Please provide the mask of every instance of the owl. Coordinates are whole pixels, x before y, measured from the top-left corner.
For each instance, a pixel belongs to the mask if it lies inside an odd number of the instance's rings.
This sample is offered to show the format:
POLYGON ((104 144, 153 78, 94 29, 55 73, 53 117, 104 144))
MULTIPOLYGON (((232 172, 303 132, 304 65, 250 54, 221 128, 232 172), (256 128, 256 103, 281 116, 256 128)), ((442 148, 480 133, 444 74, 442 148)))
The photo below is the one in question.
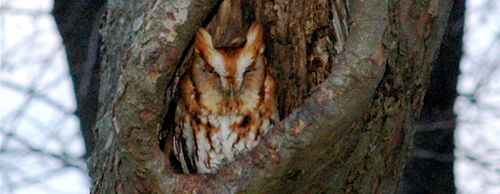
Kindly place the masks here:
POLYGON ((243 46, 214 48, 211 35, 201 27, 195 36, 194 51, 189 63, 190 67, 180 79, 177 92, 178 98, 175 109, 175 128, 172 142, 174 158, 184 173, 188 174, 195 173, 215 173, 221 165, 234 161, 236 155, 247 152, 256 146, 269 129, 279 121, 276 103, 275 82, 268 72, 265 58, 263 54, 265 47, 263 41, 263 32, 260 24, 254 23, 250 28, 246 37, 246 42, 243 46))

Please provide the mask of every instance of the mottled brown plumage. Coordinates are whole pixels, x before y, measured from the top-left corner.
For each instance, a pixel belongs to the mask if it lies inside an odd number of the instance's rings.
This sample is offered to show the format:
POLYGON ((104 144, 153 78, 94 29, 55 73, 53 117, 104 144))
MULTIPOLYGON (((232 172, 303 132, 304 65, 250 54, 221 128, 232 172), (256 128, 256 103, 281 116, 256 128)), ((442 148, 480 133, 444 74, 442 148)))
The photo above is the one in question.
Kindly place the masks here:
POLYGON ((196 33, 193 56, 190 62, 190 67, 182 77, 179 83, 177 106, 175 110, 175 131, 173 137, 173 152, 184 173, 215 173, 221 165, 233 161, 236 154, 247 152, 257 145, 267 131, 279 120, 276 106, 275 83, 272 77, 268 74, 266 60, 263 54, 264 50, 262 27, 258 24, 254 24, 250 27, 247 37, 247 42, 240 47, 213 48, 211 35, 202 28, 196 33))

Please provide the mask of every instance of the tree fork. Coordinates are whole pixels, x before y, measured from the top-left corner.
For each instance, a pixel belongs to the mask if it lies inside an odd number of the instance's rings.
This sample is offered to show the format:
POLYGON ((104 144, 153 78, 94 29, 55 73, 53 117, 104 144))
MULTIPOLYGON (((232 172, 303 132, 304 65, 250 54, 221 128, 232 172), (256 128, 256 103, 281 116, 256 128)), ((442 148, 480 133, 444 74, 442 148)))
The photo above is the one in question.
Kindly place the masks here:
POLYGON ((182 175, 173 173, 166 156, 159 148, 157 138, 163 112, 170 99, 164 99, 168 81, 174 79, 176 67, 192 36, 219 1, 134 1, 130 6, 111 0, 108 3, 107 19, 102 29, 103 42, 102 73, 99 100, 100 105, 96 128, 97 146, 89 161, 90 173, 93 179, 92 193, 168 193, 186 191, 205 193, 232 193, 236 192, 257 193, 291 192, 366 193, 393 193, 397 191, 402 168, 408 151, 415 124, 429 80, 431 65, 437 54, 453 1, 421 1, 407 0, 375 1, 350 1, 345 4, 347 12, 334 11, 342 1, 234 1, 252 7, 241 10, 241 19, 236 16, 235 21, 242 21, 239 28, 245 28, 249 20, 260 20, 266 30, 266 54, 278 84, 282 121, 251 153, 224 167, 215 175, 182 175), (332 27, 336 17, 346 17, 347 32, 332 27))

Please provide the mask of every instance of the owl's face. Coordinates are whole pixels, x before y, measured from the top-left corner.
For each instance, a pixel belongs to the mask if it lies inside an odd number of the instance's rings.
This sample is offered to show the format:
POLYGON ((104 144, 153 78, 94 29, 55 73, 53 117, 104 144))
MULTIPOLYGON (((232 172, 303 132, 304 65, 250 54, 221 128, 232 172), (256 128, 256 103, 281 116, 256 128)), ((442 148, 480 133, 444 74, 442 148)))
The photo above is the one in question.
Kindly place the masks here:
POLYGON ((246 113, 255 108, 258 104, 261 97, 259 93, 263 86, 266 75, 266 68, 265 59, 263 55, 264 47, 262 40, 262 30, 260 25, 252 25, 247 35, 247 41, 244 46, 236 47, 214 48, 212 42, 211 36, 202 27, 196 34, 194 46, 194 55, 191 64, 190 77, 199 94, 200 104, 204 106, 210 111, 223 114, 232 113, 246 113))

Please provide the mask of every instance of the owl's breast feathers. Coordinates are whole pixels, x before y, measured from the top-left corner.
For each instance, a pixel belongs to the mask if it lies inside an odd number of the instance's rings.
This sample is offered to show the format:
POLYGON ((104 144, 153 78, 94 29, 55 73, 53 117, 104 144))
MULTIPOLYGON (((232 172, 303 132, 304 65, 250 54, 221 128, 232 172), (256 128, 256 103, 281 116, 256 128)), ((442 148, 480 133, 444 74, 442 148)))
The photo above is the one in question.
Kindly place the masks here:
POLYGON ((213 173, 218 169, 221 164, 227 163, 233 161, 236 154, 246 152, 256 146, 263 136, 275 123, 279 121, 275 97, 275 81, 267 74, 265 80, 261 85, 260 90, 253 92, 243 92, 234 99, 226 98, 216 94, 208 94, 205 96, 199 94, 193 81, 188 77, 183 78, 181 89, 181 97, 176 110, 176 114, 175 118, 176 122, 174 142, 174 153, 182 165, 184 173, 213 173))

